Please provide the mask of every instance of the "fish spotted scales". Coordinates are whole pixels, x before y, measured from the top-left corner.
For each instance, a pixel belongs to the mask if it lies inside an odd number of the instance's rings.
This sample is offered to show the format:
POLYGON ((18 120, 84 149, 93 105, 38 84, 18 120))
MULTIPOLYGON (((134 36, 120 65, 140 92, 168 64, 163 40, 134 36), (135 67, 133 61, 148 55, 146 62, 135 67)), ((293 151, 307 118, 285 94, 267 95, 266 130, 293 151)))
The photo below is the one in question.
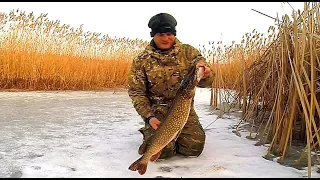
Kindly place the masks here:
POLYGON ((186 76, 184 77, 178 90, 177 91, 175 98, 171 106, 166 115, 165 121, 156 129, 155 133, 150 140, 151 141, 150 145, 146 147, 145 153, 137 160, 130 165, 128 169, 132 171, 138 171, 141 176, 146 172, 149 161, 154 161, 158 159, 163 148, 167 145, 173 140, 178 137, 182 129, 186 123, 188 119, 191 107, 191 105, 195 92, 197 83, 199 82, 203 75, 204 67, 198 68, 193 66, 186 76))

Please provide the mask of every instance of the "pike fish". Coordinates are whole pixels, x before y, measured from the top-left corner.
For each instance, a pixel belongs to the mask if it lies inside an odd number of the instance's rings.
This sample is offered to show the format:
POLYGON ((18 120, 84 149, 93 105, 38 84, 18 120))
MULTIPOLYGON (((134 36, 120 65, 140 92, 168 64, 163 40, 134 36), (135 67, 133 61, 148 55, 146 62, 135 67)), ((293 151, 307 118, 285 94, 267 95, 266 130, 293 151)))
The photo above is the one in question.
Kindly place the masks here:
POLYGON ((173 140, 179 136, 181 131, 185 125, 188 119, 191 106, 192 100, 195 94, 196 86, 201 79, 204 73, 204 67, 197 68, 194 65, 182 81, 174 99, 171 106, 168 111, 165 119, 156 130, 154 135, 150 139, 151 142, 149 146, 147 146, 144 154, 138 159, 130 165, 128 169, 132 171, 137 171, 141 175, 145 174, 149 161, 153 162, 157 160, 160 156, 162 149, 167 145, 173 140))

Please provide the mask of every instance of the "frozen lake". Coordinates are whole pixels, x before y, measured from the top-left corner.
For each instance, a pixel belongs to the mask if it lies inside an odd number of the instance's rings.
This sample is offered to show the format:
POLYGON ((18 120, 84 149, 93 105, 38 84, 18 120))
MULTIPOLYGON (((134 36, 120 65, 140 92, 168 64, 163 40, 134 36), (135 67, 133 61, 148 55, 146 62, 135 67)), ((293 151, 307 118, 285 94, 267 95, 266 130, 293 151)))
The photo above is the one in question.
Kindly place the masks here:
MULTIPOLYGON (((136 172, 128 171, 129 165, 139 157, 137 150, 143 136, 137 131, 144 124, 134 109, 126 91, 118 91, 114 93, 110 91, 59 91, 45 92, 37 91, 35 92, 0 92, 0 174, 0 178, 13 177, 20 177, 24 178, 35 177, 45 177, 49 178, 68 177, 307 177, 307 170, 300 170, 280 165, 276 162, 268 161, 262 158, 266 150, 265 146, 254 146, 254 142, 242 137, 237 137, 229 126, 238 122, 237 117, 231 117, 218 120, 207 129, 207 140, 203 154, 197 158, 174 157, 170 159, 149 164, 146 174, 141 176, 136 172)), ((208 89, 197 90, 195 101, 197 111, 204 128, 218 117, 211 112, 209 105, 210 94, 208 89)), ((312 177, 320 177, 315 168, 312 177)))

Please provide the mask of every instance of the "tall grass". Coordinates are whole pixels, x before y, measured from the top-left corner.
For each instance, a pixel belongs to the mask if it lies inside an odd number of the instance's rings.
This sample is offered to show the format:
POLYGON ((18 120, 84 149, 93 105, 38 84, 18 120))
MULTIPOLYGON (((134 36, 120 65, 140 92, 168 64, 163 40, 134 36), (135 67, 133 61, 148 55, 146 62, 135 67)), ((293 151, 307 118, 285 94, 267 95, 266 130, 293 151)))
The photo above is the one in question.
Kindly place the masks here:
POLYGON ((82 25, 78 28, 74 28, 69 25, 64 24, 60 24, 59 20, 53 21, 49 20, 46 13, 35 18, 32 12, 28 14, 19 10, 8 13, 0 13, 0 89, 49 90, 87 90, 126 87, 127 81, 127 75, 133 57, 145 46, 147 42, 137 39, 132 40, 127 38, 112 38, 107 35, 101 35, 101 33, 83 32, 82 25))
MULTIPOLYGON (((320 122, 320 108, 318 103, 320 99, 320 63, 319 56, 320 50, 319 3, 305 3, 305 8, 303 12, 293 12, 290 20, 289 15, 284 16, 277 26, 270 26, 267 34, 259 33, 255 30, 245 34, 239 44, 224 45, 222 41, 209 43, 210 48, 204 48, 200 51, 206 56, 216 75, 213 86, 211 105, 216 107, 224 101, 232 105, 240 105, 242 109, 242 120, 239 125, 243 122, 250 124, 250 138, 258 138, 261 144, 270 144, 265 158, 270 158, 271 153, 280 157, 280 162, 284 162, 286 157, 290 157, 290 153, 293 144, 303 143, 305 150, 294 164, 298 164, 307 156, 308 176, 311 177, 311 151, 319 150, 320 136, 319 132, 320 122), (224 89, 225 94, 221 93, 220 89, 224 89)), ((19 11, 12 11, 8 14, 0 12, 0 89, 39 90, 87 90, 126 87, 127 83, 127 74, 133 58, 149 43, 138 39, 131 40, 127 38, 114 38, 98 33, 84 32, 82 26, 75 28, 65 24, 61 25, 58 20, 54 21, 48 20, 47 14, 42 14, 38 17, 19 11)))
MULTIPOLYGON (((267 35, 257 32, 255 29, 251 32, 244 35, 240 44, 236 44, 234 40, 230 46, 224 45, 222 41, 214 42, 209 42, 210 48, 200 51, 204 54, 207 54, 206 58, 208 59, 211 64, 215 74, 215 79, 212 86, 213 88, 213 95, 211 104, 215 109, 220 102, 216 99, 225 99, 225 101, 231 98, 227 97, 221 98, 222 92, 235 92, 232 90, 236 90, 238 96, 233 97, 230 99, 234 99, 234 102, 242 102, 245 104, 241 107, 247 107, 247 102, 246 98, 248 94, 252 93, 257 92, 257 89, 251 90, 247 87, 248 82, 246 81, 251 81, 255 80, 257 82, 261 76, 255 76, 249 77, 246 72, 256 63, 258 67, 261 62, 258 62, 259 58, 265 53, 268 48, 267 47, 271 45, 277 37, 276 30, 274 26, 270 26, 267 35), (219 90, 223 89, 223 91, 219 90)), ((262 73, 266 71, 265 69, 261 68, 255 68, 262 73)), ((242 112, 246 112, 246 108, 244 108, 242 112)), ((225 95, 229 96, 232 94, 228 93, 225 95)))
MULTIPOLYGON (((283 16, 282 20, 277 27, 271 26, 269 30, 271 31, 267 38, 261 38, 260 34, 253 34, 248 33, 244 38, 241 44, 233 44, 231 48, 226 47, 222 53, 218 53, 218 59, 221 59, 220 63, 213 64, 218 67, 214 70, 218 75, 218 79, 213 86, 215 88, 227 88, 235 91, 234 101, 241 103, 242 109, 242 120, 237 127, 238 128, 242 121, 250 124, 250 138, 256 138, 260 140, 260 144, 270 144, 265 157, 272 159, 271 153, 279 157, 279 162, 284 163, 286 158, 293 156, 293 145, 299 145, 303 144, 305 148, 301 155, 292 163, 286 162, 294 167, 303 161, 302 160, 307 157, 308 177, 311 177, 311 165, 315 163, 312 159, 312 151, 319 152, 320 132, 319 134, 320 122, 320 110, 319 106, 320 96, 320 62, 319 58, 320 52, 320 18, 319 11, 320 3, 314 3, 306 3, 302 12, 293 12, 291 18, 287 15, 283 16)), ((216 56, 217 53, 212 53, 216 56)))

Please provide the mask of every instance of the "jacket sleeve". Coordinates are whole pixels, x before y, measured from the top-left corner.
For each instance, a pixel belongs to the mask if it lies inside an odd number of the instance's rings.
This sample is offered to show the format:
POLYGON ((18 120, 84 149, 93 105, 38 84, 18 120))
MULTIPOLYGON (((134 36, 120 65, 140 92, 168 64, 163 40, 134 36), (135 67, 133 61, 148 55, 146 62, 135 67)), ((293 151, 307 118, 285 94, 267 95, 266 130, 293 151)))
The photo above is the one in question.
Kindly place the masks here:
POLYGON ((212 84, 214 79, 215 75, 212 68, 206 61, 206 60, 197 49, 190 45, 187 45, 186 52, 187 57, 189 57, 191 61, 190 63, 193 65, 195 65, 199 62, 202 61, 209 69, 210 67, 210 72, 209 76, 205 79, 200 80, 200 81, 197 86, 201 88, 211 87, 212 84))
POLYGON ((148 100, 147 93, 146 84, 147 80, 145 72, 143 67, 141 64, 141 60, 137 57, 133 60, 128 76, 128 94, 132 101, 134 107, 137 112, 143 119, 146 123, 146 118, 151 117, 149 116, 154 116, 154 114, 151 108, 149 98, 148 100))

